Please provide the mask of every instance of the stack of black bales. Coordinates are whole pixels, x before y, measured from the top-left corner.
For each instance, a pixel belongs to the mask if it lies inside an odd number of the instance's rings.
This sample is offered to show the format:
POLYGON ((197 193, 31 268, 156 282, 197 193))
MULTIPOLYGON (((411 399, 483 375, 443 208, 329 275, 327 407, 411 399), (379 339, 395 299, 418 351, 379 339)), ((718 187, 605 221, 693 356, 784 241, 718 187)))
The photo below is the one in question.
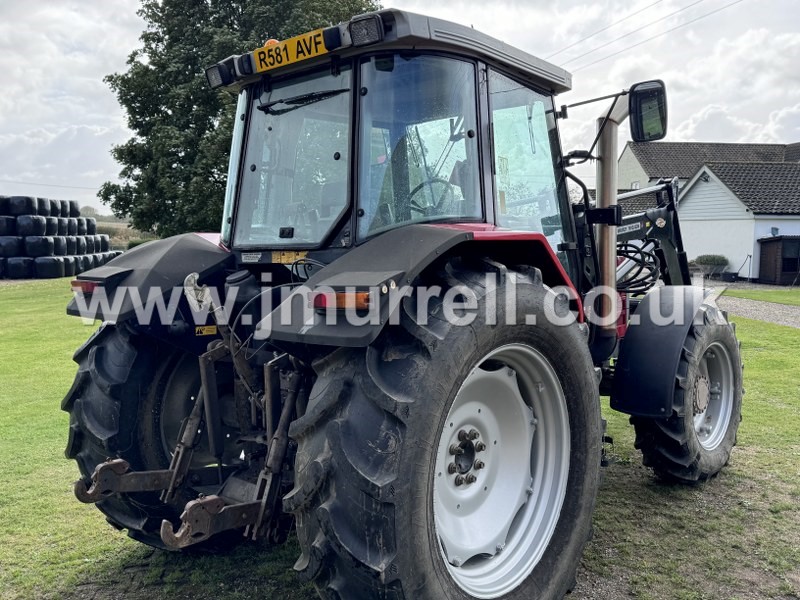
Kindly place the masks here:
POLYGON ((20 196, 0 196, 0 278, 5 277, 13 279, 51 278, 73 276, 105 264, 121 252, 110 251, 109 236, 96 234, 96 219, 81 217, 77 201, 58 200, 20 196))

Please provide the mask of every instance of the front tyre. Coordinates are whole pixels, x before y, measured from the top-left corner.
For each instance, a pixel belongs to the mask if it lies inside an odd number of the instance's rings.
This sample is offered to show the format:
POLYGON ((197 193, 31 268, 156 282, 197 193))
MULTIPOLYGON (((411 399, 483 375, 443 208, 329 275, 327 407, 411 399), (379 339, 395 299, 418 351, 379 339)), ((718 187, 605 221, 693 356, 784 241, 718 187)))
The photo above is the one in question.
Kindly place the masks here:
POLYGON ((480 272, 452 268, 446 278, 450 286, 461 286, 478 299, 477 319, 469 326, 450 325, 443 317, 443 307, 433 302, 425 325, 416 318, 413 304, 406 304, 401 327, 388 329, 369 349, 339 350, 316 365, 318 376, 306 414, 293 425, 290 433, 298 442, 296 487, 285 499, 285 508, 295 513, 302 554, 296 566, 303 576, 314 581, 322 597, 356 599, 528 598, 559 599, 573 586, 577 566, 589 535, 599 476, 601 431, 597 385, 586 342, 577 325, 557 326, 546 317, 556 295, 543 286, 538 272, 505 274, 516 283, 516 310, 508 315, 507 285, 495 286, 480 272), (525 325, 525 316, 536 316, 536 325, 525 325))
POLYGON ((716 306, 707 304, 701 307, 700 319, 696 319, 685 339, 678 368, 672 402, 672 414, 668 419, 630 418, 636 432, 635 447, 642 451, 644 464, 654 469, 655 473, 665 480, 692 483, 712 478, 727 464, 736 441, 736 436, 741 417, 742 395, 742 366, 738 342, 733 327, 716 306))

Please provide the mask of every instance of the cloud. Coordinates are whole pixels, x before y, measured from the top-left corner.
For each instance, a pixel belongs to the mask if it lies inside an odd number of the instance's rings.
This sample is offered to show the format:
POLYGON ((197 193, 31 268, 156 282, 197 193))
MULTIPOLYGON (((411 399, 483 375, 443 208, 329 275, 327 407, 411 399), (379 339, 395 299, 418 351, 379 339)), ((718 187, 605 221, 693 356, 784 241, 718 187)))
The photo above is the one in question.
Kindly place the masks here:
MULTIPOLYGON (((609 28, 551 59, 558 64, 587 51, 588 55, 567 65, 574 69, 620 51, 619 55, 575 72, 573 92, 556 99, 561 105, 618 91, 638 80, 661 78, 666 82, 669 96, 671 131, 667 140, 800 142, 800 36, 795 25, 800 21, 800 4, 795 0, 745 1, 685 27, 648 41, 654 35, 728 4, 729 0, 708 0, 670 17, 666 16, 692 3, 688 0, 562 0, 536 4, 527 0, 457 0, 433 4, 426 0, 397 0, 385 4, 470 25, 503 41, 540 56, 547 56, 604 28, 609 28)), ((89 187, 90 191, 0 184, 0 192, 76 197, 99 206, 92 191, 106 180, 115 179, 120 167, 109 156, 111 146, 128 138, 124 115, 103 80, 104 75, 125 70, 127 55, 138 46, 143 23, 136 14, 139 0, 67 0, 56 2, 4 0, 0 3, 0 72, 5 76, 0 101, 0 178, 20 180, 23 175, 32 182, 89 187)), ((587 148, 594 136, 595 120, 607 104, 601 103, 570 111, 570 120, 559 122, 565 149, 587 148)))

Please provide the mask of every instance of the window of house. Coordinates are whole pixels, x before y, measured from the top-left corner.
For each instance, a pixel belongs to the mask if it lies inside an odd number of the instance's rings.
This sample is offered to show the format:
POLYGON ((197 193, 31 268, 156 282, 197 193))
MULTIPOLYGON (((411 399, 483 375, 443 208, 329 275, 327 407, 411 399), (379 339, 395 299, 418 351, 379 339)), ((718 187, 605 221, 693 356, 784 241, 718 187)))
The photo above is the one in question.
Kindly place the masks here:
POLYGON ((782 263, 782 271, 785 273, 795 273, 800 271, 800 240, 784 240, 782 246, 783 246, 782 263))

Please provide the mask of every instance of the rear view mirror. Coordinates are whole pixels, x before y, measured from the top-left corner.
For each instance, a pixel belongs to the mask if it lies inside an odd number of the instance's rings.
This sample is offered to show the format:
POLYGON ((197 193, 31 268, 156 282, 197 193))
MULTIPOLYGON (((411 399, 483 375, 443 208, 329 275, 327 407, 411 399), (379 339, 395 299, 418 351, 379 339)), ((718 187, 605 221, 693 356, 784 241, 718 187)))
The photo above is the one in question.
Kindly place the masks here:
POLYGON ((667 108, 666 93, 664 83, 658 80, 636 83, 629 89, 629 110, 632 140, 636 142, 644 142, 660 140, 665 137, 667 129, 667 108))

